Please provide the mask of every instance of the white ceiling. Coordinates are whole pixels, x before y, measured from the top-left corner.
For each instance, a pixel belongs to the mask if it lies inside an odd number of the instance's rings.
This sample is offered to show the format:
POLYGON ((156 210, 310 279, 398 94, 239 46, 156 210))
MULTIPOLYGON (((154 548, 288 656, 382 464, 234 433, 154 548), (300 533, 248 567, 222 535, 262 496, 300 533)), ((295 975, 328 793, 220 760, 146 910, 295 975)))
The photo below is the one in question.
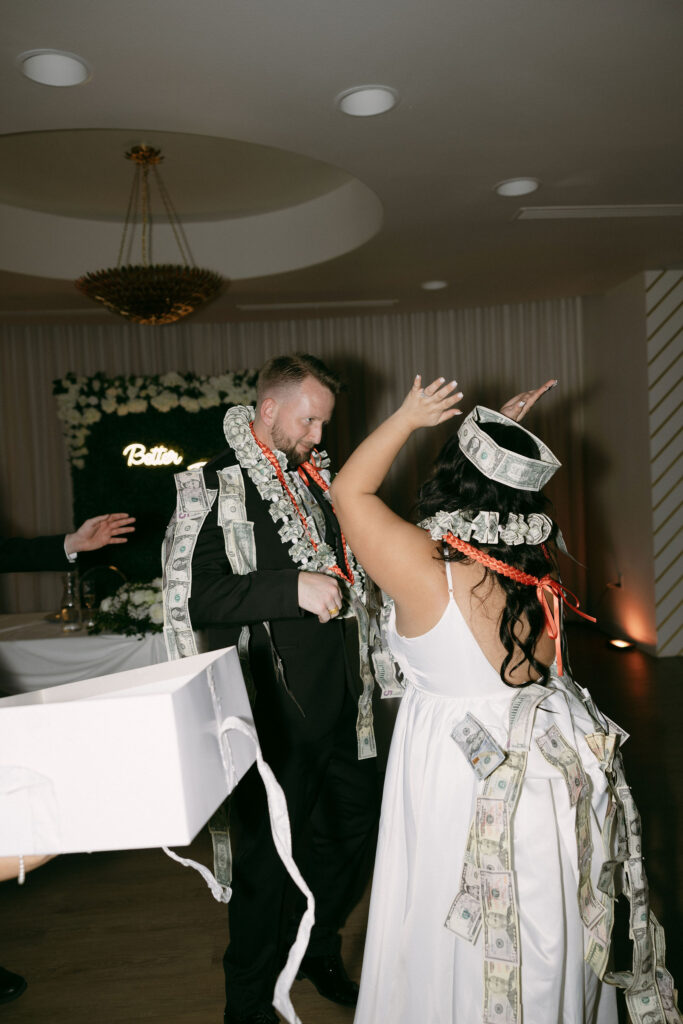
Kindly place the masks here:
POLYGON ((250 262, 234 263, 230 291, 194 318, 205 321, 265 316, 263 311, 245 312, 238 305, 278 305, 272 315, 301 315, 300 303, 394 302, 391 308, 401 310, 479 305, 605 290, 639 270, 683 264, 683 216, 534 220, 515 220, 519 206, 683 204, 683 4, 678 0, 254 0, 22 0, 3 0, 0 48, 0 203, 5 229, 0 241, 0 319, 7 322, 112 320, 90 304, 46 258, 51 245, 64 254, 64 269, 85 260, 80 272, 115 263, 111 220, 124 213, 132 168, 121 157, 135 141, 161 142, 168 157, 161 169, 199 265, 210 265, 207 224, 221 220, 225 248, 249 249, 248 220, 285 212, 282 242, 299 253, 289 265, 264 259, 270 242, 255 232, 250 262), (341 235, 311 246, 306 267, 310 219, 297 222, 295 212, 355 183, 381 203, 382 216, 371 206, 366 228, 344 234, 344 224, 320 220, 318 234, 341 235), (16 68, 19 53, 43 47, 78 53, 92 68, 92 79, 80 87, 53 89, 27 81, 16 68), (394 110, 377 118, 348 118, 333 103, 340 91, 365 82, 395 87, 402 99, 394 110), (520 175, 540 178, 540 191, 521 200, 499 198, 492 190, 496 182, 520 175), (110 231, 93 265, 93 242, 86 247, 77 226, 88 219, 110 231), (418 285, 432 277, 449 281, 447 290, 426 294, 418 285))

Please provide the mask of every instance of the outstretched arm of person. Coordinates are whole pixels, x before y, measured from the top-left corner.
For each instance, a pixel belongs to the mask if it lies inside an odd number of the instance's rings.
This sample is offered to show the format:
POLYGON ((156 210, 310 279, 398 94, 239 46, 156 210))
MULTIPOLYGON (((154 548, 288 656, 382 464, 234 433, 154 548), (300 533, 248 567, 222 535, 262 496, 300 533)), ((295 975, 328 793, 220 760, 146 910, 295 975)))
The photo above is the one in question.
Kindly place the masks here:
POLYGON ((379 586, 398 601, 420 601, 420 589, 425 560, 433 557, 433 543, 426 532, 407 522, 390 510, 376 494, 397 454, 414 431, 420 427, 436 426, 461 413, 456 407, 462 398, 455 381, 447 382, 441 377, 423 389, 421 377, 417 375, 410 391, 399 409, 366 438, 350 457, 332 483, 331 494, 344 534, 359 561, 379 586))
POLYGON ((558 380, 553 378, 547 381, 538 388, 523 392, 515 396, 506 402, 501 408, 500 413, 517 422, 521 421, 533 406, 545 393, 558 385, 558 380))
POLYGON ((135 518, 125 513, 114 513, 97 516, 86 520, 74 533, 67 534, 65 538, 65 550, 69 555, 84 551, 93 551, 110 544, 121 544, 127 542, 127 537, 121 535, 133 532, 135 527, 130 524, 135 522, 135 518))

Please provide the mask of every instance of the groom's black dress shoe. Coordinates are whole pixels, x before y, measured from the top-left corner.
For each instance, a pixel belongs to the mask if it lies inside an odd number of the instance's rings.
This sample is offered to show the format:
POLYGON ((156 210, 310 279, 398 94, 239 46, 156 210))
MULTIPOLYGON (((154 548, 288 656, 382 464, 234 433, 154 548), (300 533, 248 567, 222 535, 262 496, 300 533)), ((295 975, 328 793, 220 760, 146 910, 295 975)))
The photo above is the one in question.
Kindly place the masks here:
POLYGON ((27 983, 25 979, 19 975, 0 967, 0 1004, 9 1002, 21 996, 27 987, 27 983))
POLYGON ((303 958, 297 978, 308 978, 324 998, 341 1005, 348 1006, 356 1006, 359 989, 358 985, 349 978, 340 955, 337 953, 319 956, 313 956, 307 955, 303 958))
POLYGON ((272 1009, 262 1009, 240 1016, 236 1016, 230 1013, 226 1010, 224 1013, 224 1024, 279 1024, 279 1018, 272 1009))

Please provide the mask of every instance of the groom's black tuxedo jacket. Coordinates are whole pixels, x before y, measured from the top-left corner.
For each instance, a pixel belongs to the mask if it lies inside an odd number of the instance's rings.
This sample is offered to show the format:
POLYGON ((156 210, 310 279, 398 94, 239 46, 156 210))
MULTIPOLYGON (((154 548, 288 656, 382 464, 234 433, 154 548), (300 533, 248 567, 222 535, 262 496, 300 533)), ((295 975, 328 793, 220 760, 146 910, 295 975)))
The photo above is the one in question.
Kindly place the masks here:
POLYGON ((7 573, 11 572, 50 571, 67 571, 70 565, 64 549, 65 534, 28 539, 16 538, 0 539, 0 572, 7 573))
MULTIPOLYGON (((223 533, 217 522, 218 499, 202 526, 193 555, 190 612, 193 628, 207 631, 209 650, 237 644, 242 625, 252 626, 250 661, 257 692, 255 715, 260 734, 264 727, 284 726, 286 722, 312 739, 332 730, 340 713, 347 684, 357 691, 356 675, 349 667, 343 624, 339 620, 321 624, 316 616, 301 610, 298 604, 298 569, 288 555, 289 544, 283 544, 269 510, 269 503, 262 499, 247 473, 243 471, 247 518, 254 524, 257 570, 244 576, 234 575, 225 553, 223 533), (274 644, 283 662, 287 683, 301 710, 275 680, 270 645, 262 621, 270 621, 274 644)), ((309 489, 325 513, 327 541, 341 557, 341 532, 333 511, 314 482, 309 489)), ((236 463, 234 452, 230 448, 203 468, 207 488, 218 488, 217 470, 236 463)))

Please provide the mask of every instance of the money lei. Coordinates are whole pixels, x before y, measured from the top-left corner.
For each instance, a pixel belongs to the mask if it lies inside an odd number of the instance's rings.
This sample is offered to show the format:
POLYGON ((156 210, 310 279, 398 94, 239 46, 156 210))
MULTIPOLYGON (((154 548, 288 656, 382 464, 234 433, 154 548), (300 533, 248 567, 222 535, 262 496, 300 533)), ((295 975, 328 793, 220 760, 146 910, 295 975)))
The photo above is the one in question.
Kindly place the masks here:
MULTIPOLYGON (((255 442, 249 426, 256 416, 252 406, 234 406, 228 410, 224 419, 224 431, 227 443, 234 452, 239 464, 254 484, 262 500, 268 503, 270 516, 278 527, 278 533, 282 543, 289 546, 288 555, 301 570, 330 574, 330 567, 336 563, 335 555, 330 545, 321 540, 316 550, 299 517, 280 482, 273 467, 255 442)), ((346 554, 354 579, 352 586, 359 598, 363 599, 365 594, 365 574, 356 561, 350 548, 346 544, 346 554)), ((329 485, 328 459, 325 452, 321 452, 319 471, 329 485)), ((283 471, 287 471, 286 457, 281 451, 273 451, 283 471)), ((308 532, 319 534, 311 517, 307 517, 308 532)), ((330 500, 325 491, 325 500, 330 500)))

